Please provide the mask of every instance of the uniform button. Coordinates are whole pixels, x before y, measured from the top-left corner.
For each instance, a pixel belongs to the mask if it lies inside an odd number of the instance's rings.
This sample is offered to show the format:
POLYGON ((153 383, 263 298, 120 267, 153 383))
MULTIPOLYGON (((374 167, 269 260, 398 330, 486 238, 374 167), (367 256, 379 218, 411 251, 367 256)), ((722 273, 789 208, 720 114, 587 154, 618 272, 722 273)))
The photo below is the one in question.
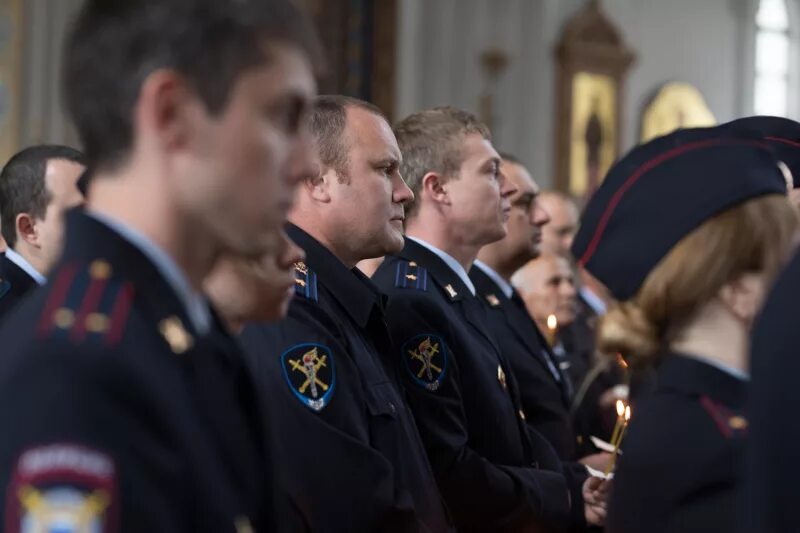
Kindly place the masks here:
POLYGON ((396 413, 396 409, 395 405, 391 402, 389 402, 389 407, 391 411, 393 414, 396 413))

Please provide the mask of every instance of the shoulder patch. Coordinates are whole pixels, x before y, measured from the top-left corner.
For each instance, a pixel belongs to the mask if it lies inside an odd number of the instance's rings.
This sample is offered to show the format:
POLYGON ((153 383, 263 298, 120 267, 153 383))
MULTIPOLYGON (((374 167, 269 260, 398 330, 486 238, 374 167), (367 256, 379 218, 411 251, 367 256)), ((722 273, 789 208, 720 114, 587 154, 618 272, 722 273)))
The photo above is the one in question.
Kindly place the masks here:
POLYGON ((395 287, 413 289, 427 291, 428 283, 428 274, 426 269, 420 266, 414 261, 399 260, 396 266, 395 287))
POLYGON ((9 292, 11 288, 11 284, 8 280, 2 279, 0 277, 0 299, 1 299, 9 292))
POLYGON ((64 532, 81 531, 101 533, 115 530, 117 517, 116 500, 116 476, 114 464, 110 457, 95 450, 72 444, 57 443, 24 450, 16 463, 13 476, 7 493, 5 526, 7 531, 24 532, 32 531, 64 532))
POLYGON ((310 270, 304 262, 298 262, 294 264, 295 272, 295 294, 316 302, 318 301, 317 276, 314 271, 310 270))
POLYGON ((731 438, 738 436, 746 435, 748 426, 748 421, 744 416, 737 414, 722 404, 715 402, 707 396, 700 396, 700 402, 704 409, 710 416, 724 437, 731 438))
POLYGON ((330 403, 336 385, 335 364, 332 352, 327 346, 314 343, 306 343, 293 346, 281 354, 281 364, 286 381, 293 394, 305 405, 315 411, 319 412, 330 403))
POLYGON ((447 348, 442 338, 434 334, 420 334, 406 341, 402 347, 402 356, 405 362, 405 367, 413 381, 422 387, 432 392, 438 390, 446 375, 448 360, 447 348))
POLYGON ((52 284, 36 330, 41 338, 53 338, 62 337, 74 343, 79 343, 89 341, 102 342, 108 345, 116 345, 121 339, 133 300, 134 291, 131 283, 123 280, 112 278, 111 266, 104 260, 96 260, 88 265, 67 265, 57 273, 52 284))

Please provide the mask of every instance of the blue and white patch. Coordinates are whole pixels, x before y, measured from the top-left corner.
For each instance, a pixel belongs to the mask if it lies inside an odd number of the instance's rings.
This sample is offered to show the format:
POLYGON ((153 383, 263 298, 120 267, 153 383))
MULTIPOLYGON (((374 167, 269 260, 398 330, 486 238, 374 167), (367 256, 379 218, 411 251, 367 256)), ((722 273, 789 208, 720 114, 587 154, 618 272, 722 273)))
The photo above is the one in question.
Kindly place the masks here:
POLYGON ((324 345, 312 343, 305 343, 291 347, 281 355, 281 364, 285 378, 293 394, 305 405, 315 411, 319 412, 330 403, 336 385, 335 372, 335 363, 331 350, 324 345))
POLYGON ((438 390, 446 375, 448 359, 447 348, 444 342, 439 336, 432 334, 422 334, 409 339, 403 344, 402 353, 406 368, 414 382, 432 392, 438 390))
POLYGON ((58 443, 27 450, 20 456, 7 494, 6 509, 6 531, 17 533, 102 533, 116 529, 116 478, 114 465, 110 457, 95 450, 71 444, 58 443))

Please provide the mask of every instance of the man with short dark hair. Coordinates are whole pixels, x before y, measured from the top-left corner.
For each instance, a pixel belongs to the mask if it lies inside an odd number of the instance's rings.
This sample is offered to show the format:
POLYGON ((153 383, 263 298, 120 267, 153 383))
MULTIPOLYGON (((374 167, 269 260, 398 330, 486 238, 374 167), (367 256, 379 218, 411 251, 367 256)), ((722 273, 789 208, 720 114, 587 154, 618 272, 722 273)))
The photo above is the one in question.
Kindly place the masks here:
POLYGON ((82 196, 75 183, 86 168, 85 158, 81 152, 67 146, 39 145, 24 149, 11 158, 0 173, 0 217, 3 236, 8 248, 0 258, 0 320, 32 289, 45 283, 46 277, 62 250, 65 211, 82 203, 82 196))
POLYGON ((519 388, 506 355, 498 347, 492 334, 486 327, 486 312, 467 273, 482 246, 503 238, 511 206, 509 199, 516 189, 500 170, 501 159, 492 145, 489 130, 470 113, 447 107, 414 113, 394 128, 403 154, 403 174, 416 195, 406 223, 406 245, 399 254, 387 257, 372 278, 389 297, 387 315, 406 392, 441 490, 459 530, 488 532, 556 531, 585 524, 585 518, 601 523, 604 510, 594 506, 595 489, 605 490, 598 482, 587 482, 582 493, 580 479, 572 479, 545 438, 529 429, 519 399, 519 388))
POLYGON ((278 512, 289 514, 298 509, 306 531, 387 532, 447 532, 451 528, 410 411, 398 387, 381 294, 356 267, 357 261, 398 251, 403 247, 402 224, 405 204, 413 197, 399 173, 401 154, 390 126, 379 109, 365 102, 341 96, 318 97, 310 121, 319 170, 304 181, 289 220, 288 235, 306 252, 306 262, 296 264, 296 294, 286 319, 278 324, 256 324, 246 327, 243 338, 268 417, 279 433, 272 450, 281 502, 278 512))
POLYGON ((576 441, 569 418, 570 396, 569 384, 541 331, 528 313, 520 294, 511 286, 511 277, 521 267, 540 254, 543 229, 551 218, 538 202, 539 187, 522 164, 504 155, 501 165, 502 172, 518 189, 511 198, 512 208, 507 226, 507 237, 482 247, 469 274, 479 295, 489 307, 487 326, 508 358, 520 386, 521 400, 528 424, 548 439, 563 460, 575 459, 576 441))
POLYGON ((315 89, 312 65, 314 37, 309 22, 288 0, 87 0, 76 18, 65 47, 64 71, 66 102, 92 169, 86 209, 67 214, 65 252, 51 273, 50 282, 17 307, 0 328, 0 427, 7 428, 0 442, 0 484, 4 489, 0 521, 7 529, 230 533, 274 530, 270 484, 263 442, 266 434, 242 356, 231 339, 222 338, 200 287, 218 258, 226 254, 257 257, 275 247, 298 181, 309 169, 306 111, 315 89))

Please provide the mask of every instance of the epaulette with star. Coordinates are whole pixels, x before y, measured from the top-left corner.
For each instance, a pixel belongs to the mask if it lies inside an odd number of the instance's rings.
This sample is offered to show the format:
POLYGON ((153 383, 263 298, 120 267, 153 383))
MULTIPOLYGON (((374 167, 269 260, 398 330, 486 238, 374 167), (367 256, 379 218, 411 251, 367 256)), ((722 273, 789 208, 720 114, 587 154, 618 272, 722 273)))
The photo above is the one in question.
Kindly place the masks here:
POLYGON ((725 406, 713 400, 707 396, 700 396, 700 403, 713 420, 720 431, 725 438, 732 438, 738 436, 747 435, 748 423, 747 419, 743 416, 734 412, 725 406))
POLYGON ((317 276, 315 272, 309 269, 307 265, 303 262, 298 262, 294 264, 295 272, 295 294, 310 300, 317 302, 318 299, 317 276))
POLYGON ((98 259, 88 265, 68 264, 61 268, 52 281, 48 296, 37 326, 37 333, 40 338, 55 339, 64 339, 76 344, 90 342, 113 346, 120 342, 133 303, 134 291, 132 283, 112 277, 112 266, 106 261, 98 259))
POLYGON ((428 274, 426 269, 420 266, 414 261, 399 260, 397 264, 395 282, 395 287, 402 288, 414 289, 423 291, 427 291, 428 283, 428 274))

